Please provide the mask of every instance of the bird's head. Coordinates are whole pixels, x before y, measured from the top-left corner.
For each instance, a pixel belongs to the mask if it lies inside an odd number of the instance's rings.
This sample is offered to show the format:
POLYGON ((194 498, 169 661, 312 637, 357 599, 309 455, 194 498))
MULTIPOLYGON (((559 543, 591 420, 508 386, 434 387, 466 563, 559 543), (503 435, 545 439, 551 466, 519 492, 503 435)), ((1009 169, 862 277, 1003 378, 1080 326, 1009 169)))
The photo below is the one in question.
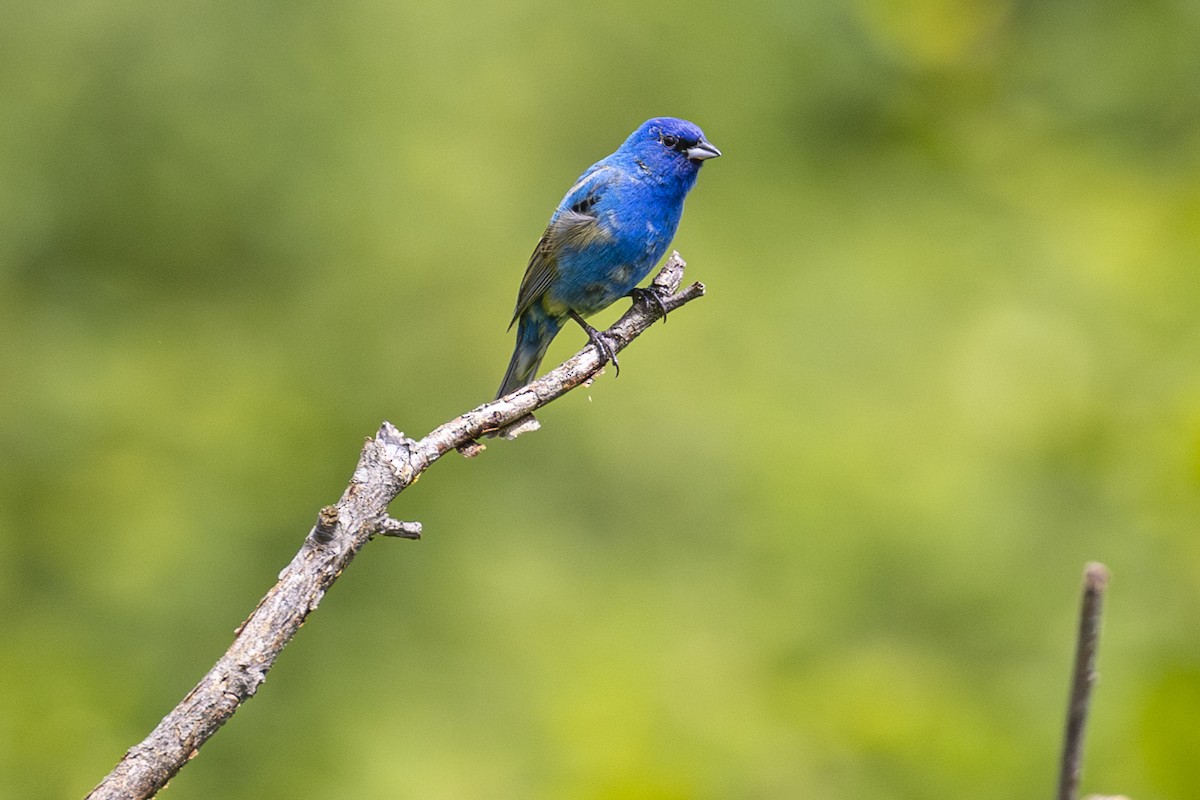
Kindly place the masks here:
POLYGON ((721 155, 720 151, 707 141, 701 129, 689 121, 667 117, 649 119, 630 135, 621 149, 626 151, 644 167, 659 173, 675 174, 693 180, 704 161, 721 155))

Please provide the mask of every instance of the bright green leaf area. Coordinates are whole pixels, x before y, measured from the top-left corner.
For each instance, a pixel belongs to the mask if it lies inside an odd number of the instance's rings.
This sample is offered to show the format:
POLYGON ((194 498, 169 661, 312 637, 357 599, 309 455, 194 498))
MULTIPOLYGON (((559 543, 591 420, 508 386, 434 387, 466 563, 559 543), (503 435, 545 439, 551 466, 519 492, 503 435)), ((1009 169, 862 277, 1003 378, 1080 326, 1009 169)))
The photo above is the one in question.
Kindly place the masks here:
MULTIPOLYGON (((512 348, 507 326, 524 266, 554 206, 579 173, 650 115, 690 117, 726 155, 704 166, 675 243, 710 294, 646 334, 601 379, 543 411, 541 432, 438 464, 393 506, 393 515, 425 524, 423 542, 375 541, 334 587, 255 696, 173 781, 163 798, 459 798, 707 800, 730 798, 1047 798, 1055 783, 1082 568, 1097 559, 1113 570, 1082 788, 1144 800, 1186 798, 1200 782, 1200 5, 1182 1, 1060 3, 954 0, 696 3, 174 3, 17 0, 0 25, 0 695, 0 797, 82 797, 209 669, 352 471, 361 442, 386 418, 414 437, 493 396, 512 348)), ((547 366, 583 347, 586 337, 570 326, 551 349, 547 366)))

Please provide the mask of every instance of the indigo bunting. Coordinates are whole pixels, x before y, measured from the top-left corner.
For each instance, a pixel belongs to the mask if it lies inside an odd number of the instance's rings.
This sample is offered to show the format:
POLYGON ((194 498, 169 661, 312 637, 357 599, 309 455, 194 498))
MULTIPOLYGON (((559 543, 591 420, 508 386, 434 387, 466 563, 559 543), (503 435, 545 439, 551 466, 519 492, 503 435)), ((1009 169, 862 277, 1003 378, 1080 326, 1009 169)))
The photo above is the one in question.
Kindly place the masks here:
POLYGON ((601 335, 583 319, 607 307, 621 297, 647 292, 636 288, 664 254, 675 233, 682 214, 684 199, 694 184, 705 160, 722 155, 697 126, 685 120, 664 117, 647 120, 613 153, 587 169, 560 202, 533 253, 521 283, 512 322, 518 324, 515 350, 497 395, 497 399, 532 381, 549 345, 568 317, 580 324, 603 359, 617 363, 614 352, 601 335))

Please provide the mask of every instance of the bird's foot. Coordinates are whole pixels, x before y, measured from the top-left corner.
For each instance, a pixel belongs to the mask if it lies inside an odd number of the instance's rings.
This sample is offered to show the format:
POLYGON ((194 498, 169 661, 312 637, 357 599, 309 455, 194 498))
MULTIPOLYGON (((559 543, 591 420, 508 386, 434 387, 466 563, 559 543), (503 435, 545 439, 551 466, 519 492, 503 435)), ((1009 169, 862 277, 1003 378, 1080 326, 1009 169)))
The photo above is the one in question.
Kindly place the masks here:
POLYGON ((627 296, 631 297, 635 304, 639 302, 656 308, 661 316, 665 325, 667 319, 668 311, 664 299, 660 293, 654 286, 645 288, 637 287, 631 289, 627 296))
POLYGON ((604 334, 588 324, 580 315, 571 310, 570 315, 586 332, 591 345, 596 348, 602 363, 611 362, 615 371, 615 376, 619 376, 619 364, 616 353, 616 349, 604 334))
POLYGON ((589 325, 586 329, 591 345, 595 347, 603 363, 604 362, 611 362, 614 368, 615 373, 615 377, 619 376, 620 368, 615 349, 612 344, 604 334, 589 325))

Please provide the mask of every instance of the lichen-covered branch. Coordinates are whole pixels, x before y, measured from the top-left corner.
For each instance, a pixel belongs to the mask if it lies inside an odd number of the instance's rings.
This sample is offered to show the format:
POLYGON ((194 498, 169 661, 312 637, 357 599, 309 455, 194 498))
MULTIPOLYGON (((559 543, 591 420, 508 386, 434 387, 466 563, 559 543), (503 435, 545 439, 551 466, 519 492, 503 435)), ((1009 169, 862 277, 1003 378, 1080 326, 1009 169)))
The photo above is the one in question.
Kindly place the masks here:
MULTIPOLYGON (((130 749, 111 772, 88 796, 91 800, 109 800, 152 797, 258 689, 277 657, 360 549, 375 535, 420 538, 420 524, 394 520, 386 513, 390 503, 436 460, 456 448, 470 457, 483 449, 478 438, 499 432, 511 436, 529 429, 528 414, 593 378, 604 365, 600 356, 591 345, 541 378, 506 397, 482 405, 438 427, 418 442, 385 421, 377 434, 366 442, 349 486, 336 505, 323 508, 299 552, 278 576, 278 580, 235 634, 234 642, 208 673, 142 742, 130 749)), ((638 302, 604 334, 618 353, 665 314, 703 295, 704 287, 697 283, 680 289, 685 264, 675 252, 651 284, 661 302, 638 302)))

